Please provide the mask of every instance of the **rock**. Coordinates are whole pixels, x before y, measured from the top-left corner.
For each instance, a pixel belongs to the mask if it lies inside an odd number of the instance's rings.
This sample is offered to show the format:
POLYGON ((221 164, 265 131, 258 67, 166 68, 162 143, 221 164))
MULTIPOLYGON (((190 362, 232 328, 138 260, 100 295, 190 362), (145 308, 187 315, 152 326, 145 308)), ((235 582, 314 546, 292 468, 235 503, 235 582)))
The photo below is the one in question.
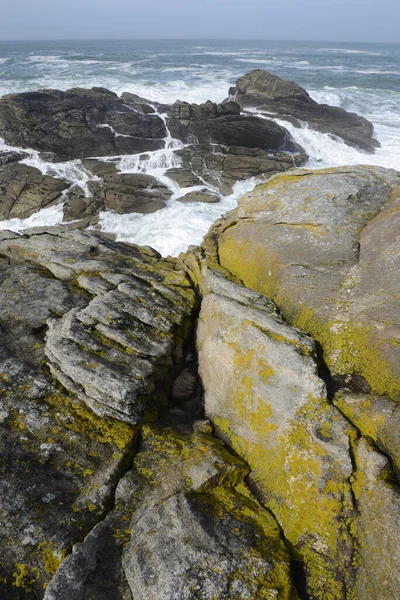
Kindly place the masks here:
POLYGON ((70 188, 66 194, 63 209, 64 220, 68 221, 96 216, 100 210, 104 208, 104 203, 100 197, 91 195, 87 196, 82 188, 77 185, 75 185, 70 188))
POLYGON ((399 437, 400 415, 400 405, 384 397, 361 394, 352 394, 340 392, 334 400, 335 404, 350 422, 360 431, 362 436, 369 440, 372 440, 381 451, 391 459, 394 471, 400 482, 400 441, 399 437))
POLYGON ((346 598, 346 590, 354 579, 354 571, 351 567, 354 543, 346 525, 353 509, 349 479, 353 473, 349 437, 356 432, 328 401, 324 382, 319 378, 315 357, 315 348, 310 338, 285 324, 270 300, 231 281, 203 266, 202 292, 205 296, 202 302, 197 333, 199 371, 204 389, 205 412, 223 438, 251 467, 249 479, 266 507, 272 512, 299 560, 304 563, 309 597, 322 600, 346 598))
POLYGON ((2 167, 8 164, 18 162, 24 158, 28 158, 28 154, 22 152, 12 151, 0 151, 0 167, 2 167))
POLYGON ((174 181, 182 188, 197 186, 203 183, 199 177, 192 171, 187 169, 181 168, 173 168, 167 170, 165 175, 174 181))
POLYGON ((103 176, 103 182, 100 190, 95 191, 94 195, 104 200, 105 209, 112 210, 120 214, 136 212, 146 214, 154 212, 164 207, 166 202, 170 197, 172 193, 168 188, 153 176, 139 173, 117 173, 119 174, 103 176))
POLYGON ((398 254, 399 209, 400 196, 397 191, 400 181, 399 175, 394 171, 370 167, 345 167, 318 171, 297 171, 287 175, 277 176, 240 200, 238 209, 214 226, 208 238, 221 264, 251 288, 272 298, 287 321, 311 334, 322 347, 324 359, 338 385, 345 380, 347 389, 385 395, 398 402, 400 387, 399 305, 397 299, 400 289, 398 254))
POLYGON ((63 191, 68 188, 69 184, 61 179, 57 179, 48 175, 42 175, 39 170, 26 165, 12 163, 0 168, 0 220, 15 218, 25 218, 44 208, 60 201, 63 191))
POLYGON ((172 377, 182 359, 183 345, 191 329, 190 316, 195 304, 195 298, 189 282, 182 271, 176 269, 176 263, 159 258, 158 254, 132 246, 115 243, 98 234, 85 233, 75 230, 54 236, 46 234, 24 238, 4 240, 0 245, 0 254, 39 265, 63 281, 75 281, 86 300, 84 307, 78 305, 61 316, 55 315, 47 319, 45 352, 52 375, 67 389, 78 396, 100 416, 112 416, 131 423, 137 423, 150 396, 159 404, 165 402, 172 388, 172 377))
POLYGON ((250 148, 199 144, 186 147, 176 151, 184 168, 192 170, 205 181, 218 188, 223 195, 228 195, 232 193, 233 187, 237 180, 244 180, 254 177, 265 179, 279 172, 286 171, 297 165, 302 166, 308 158, 305 154, 297 154, 293 156, 282 152, 275 152, 271 153, 257 148, 250 148))
POLYGON ((155 150, 165 147, 166 128, 161 118, 154 114, 141 114, 128 105, 126 100, 120 98, 115 94, 102 88, 84 89, 76 88, 66 91, 46 90, 3 96, 0 101, 0 135, 7 143, 25 148, 33 148, 40 151, 51 152, 64 159, 73 159, 91 156, 107 156, 155 150))
POLYGON ((239 78, 235 86, 229 90, 229 99, 226 104, 231 104, 232 97, 242 107, 253 107, 287 120, 292 121, 293 117, 307 123, 311 128, 324 133, 329 133, 340 137, 348 144, 369 152, 374 152, 376 148, 380 146, 379 142, 373 138, 373 124, 357 114, 348 112, 340 108, 318 103, 313 100, 305 90, 293 82, 284 80, 272 74, 260 69, 256 69, 239 78))
MULTIPOLYGON (((1 467, 0 542, 2 550, 0 561, 0 597, 5 600, 42 598, 44 588, 73 544, 89 531, 108 509, 117 481, 130 462, 137 432, 126 424, 99 418, 75 397, 71 396, 50 378, 45 364, 44 343, 46 320, 55 315, 60 318, 74 307, 84 307, 91 297, 71 283, 54 278, 49 271, 30 261, 25 262, 16 254, 9 265, 2 259, 0 263, 0 327, 2 342, 0 349, 0 395, 1 399, 0 436, 1 467)), ((2 243, 28 241, 17 236, 3 236, 2 243)))
POLYGON ((242 461, 231 454, 201 425, 195 433, 181 434, 170 428, 143 427, 143 438, 132 469, 121 481, 117 490, 115 508, 73 552, 64 562, 46 591, 45 600, 60 600, 67 597, 73 600, 84 600, 90 591, 99 599, 112 597, 118 600, 123 598, 173 600, 187 600, 215 598, 219 600, 278 597, 287 600, 294 597, 289 570, 289 557, 275 521, 252 497, 244 482, 248 469, 242 461))
POLYGON ((153 176, 140 173, 121 173, 116 171, 115 165, 108 163, 100 163, 94 165, 93 171, 97 177, 102 177, 102 180, 89 181, 90 196, 87 196, 80 186, 73 186, 66 196, 66 201, 64 205, 64 216, 65 220, 74 219, 81 219, 98 214, 100 210, 111 210, 119 214, 134 213, 148 214, 165 207, 165 201, 169 199, 172 193, 169 189, 153 176), (106 165, 103 169, 102 164, 106 165))
POLYGON ((400 533, 400 495, 390 479, 390 466, 387 459, 376 451, 362 438, 354 445, 354 454, 357 467, 352 483, 358 514, 355 525, 355 530, 357 537, 357 552, 355 556, 355 562, 359 565, 357 579, 353 592, 356 599, 372 598, 376 597, 385 600, 397 600, 400 587, 400 551, 398 541, 400 533))
POLYGON ((206 188, 203 190, 201 190, 190 192, 181 197, 177 198, 177 201, 184 203, 200 202, 205 203, 215 203, 220 201, 220 197, 218 195, 210 193, 206 188))
POLYGON ((216 104, 209 101, 201 105, 191 104, 184 102, 177 102, 170 108, 168 123, 172 136, 190 144, 193 139, 195 143, 206 144, 214 143, 218 144, 254 148, 259 148, 265 150, 286 150, 291 137, 285 129, 273 122, 253 116, 242 115, 238 104, 234 102, 229 102, 225 104, 216 104))

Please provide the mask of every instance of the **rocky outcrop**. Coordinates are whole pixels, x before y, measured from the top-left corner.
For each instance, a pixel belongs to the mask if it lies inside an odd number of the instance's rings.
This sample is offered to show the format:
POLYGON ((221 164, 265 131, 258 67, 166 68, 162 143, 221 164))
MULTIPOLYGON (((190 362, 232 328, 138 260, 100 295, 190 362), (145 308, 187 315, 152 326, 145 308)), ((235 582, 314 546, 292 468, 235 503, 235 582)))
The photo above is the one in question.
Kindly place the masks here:
POLYGON ((392 600, 398 597, 399 556, 396 539, 399 535, 398 448, 398 307, 397 228, 399 174, 388 170, 359 167, 308 172, 276 177, 242 199, 237 209, 213 226, 200 252, 193 251, 183 258, 204 296, 198 327, 199 370, 204 388, 205 411, 225 441, 240 455, 245 457, 251 468, 249 481, 276 518, 297 558, 304 563, 307 593, 311 599, 363 600, 369 596, 392 600), (319 344, 315 347, 310 339, 293 324, 314 335, 319 344), (278 309, 268 300, 260 292, 273 299, 278 309))
POLYGON ((373 137, 373 127, 372 123, 360 116, 340 108, 318 103, 312 99, 305 90, 293 82, 284 80, 258 68, 237 79, 236 86, 229 89, 229 104, 232 98, 243 108, 256 108, 292 122, 296 120, 306 122, 311 128, 324 133, 329 133, 340 137, 348 144, 369 152, 374 152, 375 148, 379 147, 379 143, 373 137))
POLYGON ((154 114, 142 114, 129 105, 129 100, 119 98, 116 94, 102 88, 84 89, 77 88, 66 91, 46 90, 3 96, 0 100, 0 135, 7 143, 24 148, 32 148, 40 151, 51 152, 64 159, 73 159, 91 156, 103 156, 134 153, 164 148, 164 139, 167 134, 164 123, 160 117, 154 114))
POLYGON ((398 243, 399 195, 397 191, 400 179, 396 172, 373 167, 355 167, 316 171, 297 171, 290 175, 275 177, 242 199, 237 210, 213 228, 210 237, 217 239, 217 250, 220 262, 248 286, 272 298, 288 321, 311 334, 323 348, 324 358, 336 381, 356 391, 371 391, 397 399, 400 391, 399 317, 397 297, 400 289, 398 258, 398 243))
POLYGON ((209 101, 201 105, 191 104, 184 102, 176 102, 170 109, 168 123, 172 136, 190 144, 192 139, 201 144, 208 144, 212 143, 250 148, 259 148, 263 150, 290 150, 290 136, 283 128, 272 121, 261 119, 255 116, 242 115, 239 104, 235 102, 228 102, 224 104, 216 104, 209 101))
POLYGON ((266 152, 258 148, 252 148, 198 144, 179 149, 176 153, 185 169, 192 171, 204 181, 218 188, 223 195, 231 194, 236 181, 243 181, 252 177, 267 179, 277 173, 286 171, 296 166, 301 166, 307 161, 307 156, 304 152, 293 155, 282 152, 266 152))
POLYGON ((115 508, 64 562, 46 591, 45 600, 84 600, 89 592, 97 598, 105 598, 145 600, 149 598, 184 600, 188 598, 238 600, 279 597, 283 600, 290 600, 296 597, 290 578, 290 559, 274 519, 251 495, 244 482, 248 469, 242 461, 231 454, 211 434, 213 428, 206 422, 195 422, 193 433, 151 426, 143 427, 142 440, 132 468, 118 486, 115 508))
POLYGON ((168 383, 182 354, 182 344, 188 336, 191 326, 190 316, 195 304, 194 294, 183 272, 175 269, 174 264, 164 260, 155 252, 136 251, 96 235, 72 231, 56 237, 44 234, 25 238, 4 240, 0 246, 1 253, 13 259, 17 256, 39 265, 63 281, 75 281, 83 293, 88 295, 84 307, 73 307, 60 318, 49 318, 44 351, 52 374, 65 387, 84 401, 99 415, 112 416, 131 423, 138 423, 146 401, 153 392, 160 403, 168 393, 168 383))
MULTIPOLYGON (((24 218, 28 217, 41 209, 61 201, 62 196, 62 192, 68 188, 68 184, 60 179, 57 179, 48 175, 44 175, 37 169, 23 164, 19 164, 13 161, 10 161, 0 168, 0 220, 15 218, 24 218)), ((18 154, 16 160, 20 160, 18 154)))
POLYGON ((304 561, 310 596, 322 600, 344 598, 354 579, 352 566, 353 544, 347 525, 354 509, 349 481, 353 471, 350 450, 350 439, 355 432, 337 410, 328 403, 325 385, 318 374, 315 348, 310 338, 285 324, 271 301, 205 268, 203 272, 202 289, 204 294, 198 326, 199 371, 204 387, 205 412, 215 425, 220 434, 251 467, 250 480, 264 503, 274 514, 292 548, 304 561))

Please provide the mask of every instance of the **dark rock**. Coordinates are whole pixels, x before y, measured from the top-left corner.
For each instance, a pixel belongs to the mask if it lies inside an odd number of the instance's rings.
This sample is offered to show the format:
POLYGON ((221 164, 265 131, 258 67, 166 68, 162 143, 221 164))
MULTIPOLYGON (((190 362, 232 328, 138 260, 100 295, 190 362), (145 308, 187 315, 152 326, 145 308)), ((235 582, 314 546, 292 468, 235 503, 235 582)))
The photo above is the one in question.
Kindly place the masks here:
POLYGON ((9 144, 37 149, 41 151, 52 152, 65 159, 133 153, 163 148, 166 134, 165 126, 161 118, 152 114, 141 114, 130 107, 114 94, 101 88, 87 89, 76 88, 67 91, 45 90, 4 96, 0 101, 0 135, 9 144))
POLYGON ((381 145, 373 136, 373 124, 357 114, 348 112, 340 108, 318 103, 312 99, 305 90, 293 82, 284 80, 263 70, 258 69, 250 72, 238 79, 235 86, 229 90, 229 105, 232 97, 242 107, 254 107, 293 122, 293 118, 307 122, 310 127, 322 133, 330 133, 340 137, 348 144, 368 152, 372 152, 381 145))
POLYGON ((209 101, 202 105, 190 104, 183 102, 177 102, 170 108, 168 123, 172 136, 186 142, 193 140, 201 144, 209 144, 213 143, 269 150, 287 149, 286 144, 290 137, 287 131, 282 127, 273 122, 253 116, 242 115, 239 104, 232 102, 224 104, 216 104, 209 101))
POLYGON ((0 167, 2 167, 8 164, 18 162, 28 156, 28 154, 22 152, 12 151, 0 151, 0 167))
POLYGON ((87 196, 84 191, 80 186, 76 185, 69 189, 66 198, 63 208, 64 220, 69 221, 79 219, 83 219, 87 217, 91 217, 98 214, 99 210, 104 209, 104 202, 97 196, 87 196))
POLYGON ((177 151, 183 167, 196 173, 205 181, 218 188, 223 195, 232 193, 233 186, 237 180, 245 180, 252 177, 263 179, 296 166, 303 165, 307 159, 307 155, 303 153, 294 155, 282 152, 267 152, 258 148, 251 148, 200 144, 186 147, 177 151))
POLYGON ((70 185, 66 182, 48 175, 42 175, 39 170, 26 165, 12 163, 0 168, 0 219, 20 218, 24 218, 28 217, 39 210, 59 201, 63 191, 70 185))
POLYGON ((165 201, 169 199, 171 195, 171 191, 153 176, 139 173, 116 173, 115 175, 103 174, 103 181, 100 188, 97 183, 91 186, 94 196, 100 200, 106 209, 111 210, 120 214, 136 212, 146 214, 157 211, 165 206, 165 201))

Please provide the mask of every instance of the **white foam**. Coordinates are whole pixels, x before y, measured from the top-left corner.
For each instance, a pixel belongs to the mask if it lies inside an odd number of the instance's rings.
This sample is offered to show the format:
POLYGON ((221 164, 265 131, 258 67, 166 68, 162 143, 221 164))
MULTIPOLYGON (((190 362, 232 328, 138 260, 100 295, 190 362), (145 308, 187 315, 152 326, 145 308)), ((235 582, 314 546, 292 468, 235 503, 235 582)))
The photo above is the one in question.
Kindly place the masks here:
POLYGON ((3 221, 0 221, 0 230, 8 230, 17 233, 21 233, 26 229, 33 227, 50 227, 62 223, 63 219, 63 204, 62 203, 46 208, 40 210, 26 219, 21 219, 15 218, 3 221))
POLYGON ((253 188, 257 181, 253 179, 245 182, 238 182, 235 186, 233 194, 224 198, 218 203, 209 204, 199 203, 184 204, 171 199, 165 208, 149 215, 128 214, 130 215, 119 215, 109 212, 100 212, 100 223, 102 230, 116 234, 118 241, 123 241, 140 245, 149 245, 157 250, 164 256, 168 255, 175 256, 184 251, 192 244, 196 245, 200 244, 204 236, 214 221, 227 211, 235 208, 238 199, 245 193, 253 188))
POLYGON ((1 57, 0 60, 0 64, 5 64, 8 60, 9 62, 9 58, 7 57, 1 57))
POLYGON ((359 54, 375 56, 380 56, 383 55, 379 52, 373 52, 369 51, 352 49, 336 48, 321 48, 318 50, 325 52, 339 53, 350 54, 359 54))

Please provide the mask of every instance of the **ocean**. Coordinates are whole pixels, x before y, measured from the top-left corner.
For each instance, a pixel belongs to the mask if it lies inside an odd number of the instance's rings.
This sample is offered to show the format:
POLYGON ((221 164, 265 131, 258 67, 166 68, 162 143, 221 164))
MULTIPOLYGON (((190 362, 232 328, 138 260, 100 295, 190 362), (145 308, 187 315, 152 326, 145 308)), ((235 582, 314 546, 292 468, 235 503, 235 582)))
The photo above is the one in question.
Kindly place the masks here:
MULTIPOLYGON (((281 77, 292 80, 304 87, 315 100, 344 108, 364 116, 373 122, 381 148, 373 155, 365 154, 326 134, 321 134, 307 128, 297 129, 287 122, 279 121, 305 149, 310 157, 307 168, 362 164, 369 164, 400 169, 400 45, 322 42, 182 40, 95 41, 0 42, 0 95, 38 89, 103 86, 119 94, 125 91, 133 92, 153 101, 171 103, 178 99, 198 103, 208 100, 219 102, 227 97, 229 88, 237 78, 252 69, 261 68, 281 77)), ((213 221, 236 204, 238 198, 255 185, 255 181, 238 183, 232 195, 213 205, 196 204, 186 205, 170 200, 165 209, 149 215, 117 215, 107 212, 102 213, 100 221, 103 230, 116 233, 118 239, 154 247, 164 254, 177 254, 191 244, 198 244, 213 221)), ((47 172, 81 184, 85 188, 87 175, 78 161, 53 165, 42 160, 33 151, 26 162, 47 172)), ((57 206, 45 209, 25 220, 14 219, 0 223, 0 229, 10 228, 18 232, 29 226, 58 224, 62 219, 62 208, 57 206)), ((158 151, 140 166, 141 170, 163 178, 166 167, 177 166, 172 144, 168 143, 165 151, 158 151)), ((136 172, 139 162, 133 157, 125 156, 120 158, 119 169, 125 172, 136 172)), ((0 139, 0 149, 5 146, 0 139)))

